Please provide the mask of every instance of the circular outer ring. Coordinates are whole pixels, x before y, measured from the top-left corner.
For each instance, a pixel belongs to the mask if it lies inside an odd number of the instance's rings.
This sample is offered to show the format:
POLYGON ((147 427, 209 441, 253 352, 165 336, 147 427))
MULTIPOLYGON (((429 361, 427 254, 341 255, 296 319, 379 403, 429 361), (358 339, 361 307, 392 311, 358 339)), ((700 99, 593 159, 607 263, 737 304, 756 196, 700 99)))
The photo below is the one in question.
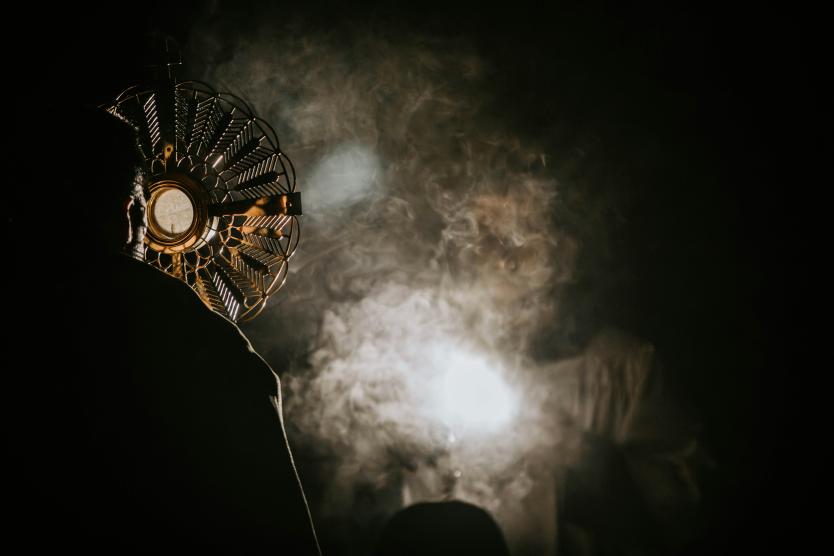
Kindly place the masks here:
POLYGON ((175 172, 170 172, 162 175, 149 186, 148 216, 148 232, 146 236, 146 242, 148 246, 157 251, 169 254, 186 252, 199 248, 204 242, 204 237, 207 231, 208 213, 208 204, 206 196, 203 190, 196 181, 184 174, 175 172), (161 193, 172 189, 180 191, 187 196, 192 204, 194 212, 194 217, 190 226, 186 231, 173 238, 158 227, 153 216, 154 203, 161 193))

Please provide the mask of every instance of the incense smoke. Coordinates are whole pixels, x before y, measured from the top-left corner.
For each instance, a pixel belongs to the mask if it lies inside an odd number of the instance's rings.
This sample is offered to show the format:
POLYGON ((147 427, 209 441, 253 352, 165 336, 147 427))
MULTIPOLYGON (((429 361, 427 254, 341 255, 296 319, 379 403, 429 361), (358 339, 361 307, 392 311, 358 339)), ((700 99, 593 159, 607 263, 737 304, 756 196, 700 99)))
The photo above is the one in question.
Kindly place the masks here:
MULTIPOLYGON (((287 286, 246 331, 271 362, 284 373, 287 418, 293 445, 321 461, 322 495, 313 504, 317 517, 372 528, 402 504, 454 495, 493 511, 509 536, 547 536, 550 525, 533 522, 524 510, 534 484, 553 491, 547 477, 577 461, 582 411, 577 376, 580 360, 554 366, 531 357, 531 341, 541 330, 561 321, 559 289, 571 281, 580 244, 552 218, 560 200, 560 187, 549 162, 554 156, 508 128, 491 94, 489 65, 464 41, 366 29, 306 32, 295 22, 276 27, 263 23, 244 40, 207 21, 192 40, 192 51, 204 67, 202 79, 245 98, 273 126, 298 171, 305 212, 300 246, 292 262, 287 286)), ((639 395, 652 358, 627 356, 631 389, 621 394, 624 414, 639 395)))

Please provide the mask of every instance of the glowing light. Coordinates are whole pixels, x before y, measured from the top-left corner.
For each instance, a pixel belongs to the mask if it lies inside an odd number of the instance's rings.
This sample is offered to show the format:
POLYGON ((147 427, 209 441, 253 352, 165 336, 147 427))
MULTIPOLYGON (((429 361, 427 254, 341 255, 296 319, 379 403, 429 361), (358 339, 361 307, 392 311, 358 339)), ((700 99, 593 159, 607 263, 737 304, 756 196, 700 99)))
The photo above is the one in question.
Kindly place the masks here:
POLYGON ((498 371, 490 366, 486 359, 453 350, 447 357, 447 369, 440 379, 438 386, 438 408, 441 420, 450 428, 489 432, 509 423, 516 411, 517 402, 516 397, 498 371))
POLYGON ((371 148, 357 143, 348 143, 339 146, 317 163, 309 177, 305 182, 305 208, 316 213, 336 209, 361 200, 372 192, 377 183, 378 177, 382 172, 380 159, 371 148))
POLYGON ((178 189, 167 189, 157 196, 151 208, 151 215, 160 231, 175 236, 186 232, 192 224, 194 219, 194 208, 188 196, 178 189))

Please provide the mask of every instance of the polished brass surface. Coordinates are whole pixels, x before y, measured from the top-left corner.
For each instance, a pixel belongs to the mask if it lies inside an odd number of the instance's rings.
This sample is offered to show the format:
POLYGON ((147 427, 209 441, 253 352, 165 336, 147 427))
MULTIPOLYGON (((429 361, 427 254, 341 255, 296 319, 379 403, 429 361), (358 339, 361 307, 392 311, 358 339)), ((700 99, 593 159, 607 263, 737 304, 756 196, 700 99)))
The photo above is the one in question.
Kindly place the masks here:
POLYGON ((133 87, 122 93, 108 110, 136 126, 150 184, 148 191, 148 232, 146 237, 145 260, 150 264, 184 281, 196 291, 210 308, 236 322, 251 319, 263 309, 268 298, 284 284, 290 259, 298 243, 301 208, 300 194, 295 190, 295 169, 281 150, 275 133, 267 123, 255 116, 245 102, 230 94, 218 93, 206 84, 194 81, 176 82, 170 79, 147 87, 133 87))
POLYGON ((171 173, 163 175, 149 186, 148 215, 148 232, 146 236, 146 242, 152 250, 169 254, 194 250, 204 243, 204 236, 208 219, 207 200, 201 186, 184 174, 171 173), (158 202, 162 196, 173 192, 178 192, 186 197, 192 206, 193 214, 190 225, 184 230, 179 232, 164 229, 160 224, 156 214, 158 202))

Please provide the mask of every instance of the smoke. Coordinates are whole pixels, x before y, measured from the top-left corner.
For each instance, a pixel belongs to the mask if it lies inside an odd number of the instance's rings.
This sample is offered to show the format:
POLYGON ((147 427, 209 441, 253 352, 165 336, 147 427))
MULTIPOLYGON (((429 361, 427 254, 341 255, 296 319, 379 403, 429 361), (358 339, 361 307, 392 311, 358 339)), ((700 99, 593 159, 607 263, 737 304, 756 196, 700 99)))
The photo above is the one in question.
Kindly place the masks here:
POLYGON ((496 124, 485 62, 465 42, 374 32, 356 32, 348 40, 338 33, 289 35, 265 25, 253 38, 225 43, 208 41, 219 33, 195 32, 206 69, 203 79, 243 96, 273 126, 298 169, 305 210, 302 239, 283 296, 248 330, 255 344, 285 349, 302 346, 285 379, 287 412, 295 442, 337 462, 319 509, 324 516, 350 516, 359 487, 406 489, 411 501, 453 494, 498 512, 501 499, 519 503, 531 488, 528 456, 559 441, 542 421, 528 353, 529 340, 542 321, 552 319, 557 308, 549 293, 555 284, 570 280, 576 244, 557 230, 551 217, 559 186, 546 167, 544 152, 496 124), (489 383, 503 406, 481 411, 489 430, 483 431, 454 405, 460 394, 452 372, 489 383), (434 473, 442 477, 432 489, 434 473))
POLYGON ((561 231, 553 217, 562 199, 550 162, 554 156, 511 129, 494 97, 490 65, 465 41, 355 25, 325 32, 305 29, 299 21, 275 24, 268 17, 242 37, 210 18, 192 32, 193 67, 203 67, 201 79, 244 98, 273 126, 297 169, 305 212, 301 243, 290 265, 288 283, 259 319, 245 329, 255 344, 283 372, 287 414, 293 445, 319 462, 322 486, 313 507, 318 518, 358 522, 357 527, 372 527, 402 504, 454 495, 492 510, 512 539, 512 526, 523 528, 525 501, 533 489, 552 469, 573 464, 577 458, 577 433, 561 424, 572 400, 560 384, 577 369, 544 365, 531 357, 531 342, 540 331, 560 319, 559 288, 572 280, 579 246, 575 238, 561 231), (471 393, 461 392, 460 375, 489 407, 470 419, 471 393))
POLYGON ((352 144, 348 143, 341 146, 325 157, 313 168, 304 191, 304 199, 309 206, 308 215, 324 218, 333 211, 364 199, 372 193, 381 170, 378 156, 369 148, 361 144, 352 144))

